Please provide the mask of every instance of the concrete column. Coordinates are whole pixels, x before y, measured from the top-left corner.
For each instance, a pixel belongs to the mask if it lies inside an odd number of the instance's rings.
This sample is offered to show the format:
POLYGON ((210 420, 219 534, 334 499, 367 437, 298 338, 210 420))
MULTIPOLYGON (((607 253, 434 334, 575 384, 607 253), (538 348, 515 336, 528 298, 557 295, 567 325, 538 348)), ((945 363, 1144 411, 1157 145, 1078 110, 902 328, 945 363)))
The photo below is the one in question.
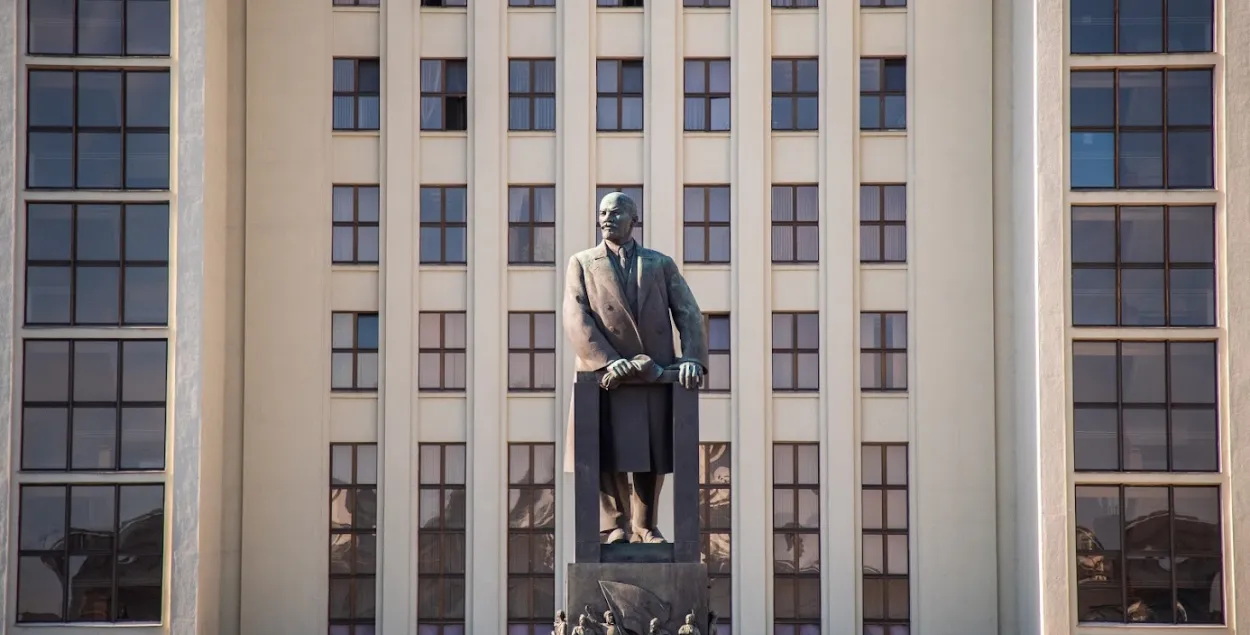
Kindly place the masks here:
MULTIPOLYGON (((0 374, 15 378, 21 369, 16 365, 18 339, 11 335, 16 333, 15 316, 17 286, 15 274, 17 246, 17 187, 19 176, 17 157, 18 139, 17 123, 18 85, 18 2, 9 2, 0 8, 0 253, 11 255, 0 259, 0 374)), ((0 580, 11 580, 9 560, 11 549, 11 513, 16 513, 16 489, 13 484, 12 445, 14 438, 14 381, 0 381, 0 492, 7 496, 7 503, 0 506, 0 580)), ((0 614, 7 619, 10 593, 0 593, 0 614)))
POLYGON ((681 262, 678 247, 681 230, 681 194, 680 153, 683 136, 683 101, 682 97, 683 65, 680 38, 682 32, 680 2, 647 2, 645 10, 645 113, 644 117, 645 145, 645 221, 647 246, 669 255, 681 262))

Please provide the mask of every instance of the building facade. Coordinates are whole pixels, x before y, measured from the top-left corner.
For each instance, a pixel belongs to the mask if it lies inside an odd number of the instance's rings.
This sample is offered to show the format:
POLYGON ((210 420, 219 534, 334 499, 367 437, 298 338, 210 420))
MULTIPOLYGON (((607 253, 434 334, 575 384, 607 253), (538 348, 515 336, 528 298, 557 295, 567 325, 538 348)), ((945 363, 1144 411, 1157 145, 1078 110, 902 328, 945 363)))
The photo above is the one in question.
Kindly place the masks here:
POLYGON ((535 635, 549 633, 573 552, 572 479, 561 471, 573 362, 560 328, 565 262, 595 242, 594 206, 607 191, 626 191, 641 206, 636 238, 679 262, 706 315, 712 368, 701 402, 700 515, 714 608, 732 633, 893 635, 1247 631, 1250 565, 1232 546, 1250 541, 1250 437, 1239 424, 1250 407, 1250 358, 1241 353, 1250 316, 1250 195, 1250 7, 1230 0, 682 0, 16 0, 0 8, 0 479, 8 504, 0 506, 0 631, 18 634, 535 635))

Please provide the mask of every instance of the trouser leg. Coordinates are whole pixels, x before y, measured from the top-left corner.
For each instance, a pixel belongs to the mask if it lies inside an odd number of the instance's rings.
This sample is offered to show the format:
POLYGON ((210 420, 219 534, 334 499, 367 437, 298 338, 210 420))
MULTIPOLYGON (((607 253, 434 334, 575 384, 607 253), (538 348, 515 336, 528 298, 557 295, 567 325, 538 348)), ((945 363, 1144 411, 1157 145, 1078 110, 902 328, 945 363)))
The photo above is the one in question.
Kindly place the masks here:
POLYGON ((656 529, 657 511, 658 502, 665 475, 652 472, 636 472, 632 474, 633 484, 633 490, 630 502, 632 512, 631 517, 632 526, 636 529, 645 529, 652 530, 656 529))
POLYGON ((599 479, 600 523, 600 532, 609 532, 615 529, 625 529, 625 516, 629 511, 628 493, 629 489, 628 474, 621 472, 602 472, 599 479))

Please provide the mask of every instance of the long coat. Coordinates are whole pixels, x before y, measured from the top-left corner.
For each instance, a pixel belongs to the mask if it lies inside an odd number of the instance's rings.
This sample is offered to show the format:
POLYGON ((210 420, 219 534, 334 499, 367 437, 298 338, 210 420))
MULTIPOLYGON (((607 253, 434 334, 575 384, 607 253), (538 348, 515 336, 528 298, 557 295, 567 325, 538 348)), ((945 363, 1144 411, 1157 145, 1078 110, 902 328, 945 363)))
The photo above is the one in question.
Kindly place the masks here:
MULTIPOLYGON (((563 307, 563 328, 576 356, 576 372, 599 371, 617 359, 637 359, 644 355, 661 368, 673 367, 685 361, 697 362, 706 372, 708 361, 707 343, 702 314, 691 291, 671 257, 636 245, 634 271, 637 282, 637 313, 633 316, 604 243, 571 256, 567 271, 563 307), (674 350, 673 325, 680 336, 680 352, 674 350)), ((668 385, 620 385, 609 391, 600 390, 600 425, 601 467, 603 471, 672 473, 672 392, 668 385)), ((574 471, 574 438, 573 409, 570 405, 566 436, 565 471, 574 471)))

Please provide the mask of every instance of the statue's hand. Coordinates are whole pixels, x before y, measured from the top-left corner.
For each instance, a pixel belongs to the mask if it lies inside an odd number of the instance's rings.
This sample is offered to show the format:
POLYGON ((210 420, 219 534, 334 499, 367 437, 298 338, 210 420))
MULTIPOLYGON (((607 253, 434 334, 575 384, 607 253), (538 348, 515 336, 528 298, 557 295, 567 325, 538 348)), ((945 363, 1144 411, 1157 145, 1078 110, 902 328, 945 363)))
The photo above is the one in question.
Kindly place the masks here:
POLYGON ((686 389, 691 390, 701 386, 704 373, 702 366, 694 362, 686 361, 679 364, 678 377, 678 383, 686 389))
POLYGON ((636 372, 636 368, 629 360, 623 359, 619 359, 612 362, 606 367, 606 371, 601 381, 601 387, 609 390, 620 384, 623 380, 636 372))

